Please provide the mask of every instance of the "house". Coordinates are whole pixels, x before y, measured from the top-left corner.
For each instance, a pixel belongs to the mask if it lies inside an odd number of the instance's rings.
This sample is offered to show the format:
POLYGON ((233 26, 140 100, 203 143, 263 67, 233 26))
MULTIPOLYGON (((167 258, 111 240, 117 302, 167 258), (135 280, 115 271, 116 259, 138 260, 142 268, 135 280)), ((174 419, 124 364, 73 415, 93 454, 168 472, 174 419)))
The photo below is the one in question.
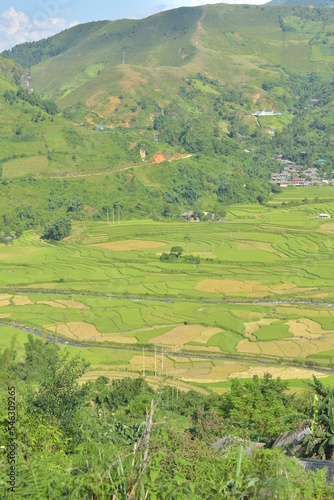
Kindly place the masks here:
POLYGON ((289 165, 293 165, 293 161, 292 161, 285 159, 281 159, 281 164, 289 165))
POLYGON ((182 216, 183 218, 189 220, 192 216, 193 218, 194 213, 193 211, 188 211, 182 214, 182 216))
POLYGON ((269 110, 262 110, 260 111, 255 111, 255 113, 252 113, 252 116, 272 116, 279 115, 283 114, 281 112, 277 112, 269 110))
POLYGON ((311 99, 307 101, 307 104, 315 106, 319 104, 319 100, 317 99, 311 99))
POLYGON ((304 186, 304 179, 303 179, 299 177, 296 177, 292 179, 292 184, 295 186, 304 186))
POLYGON ((302 171, 303 167, 301 166, 295 165, 291 165, 293 166, 289 167, 289 170, 294 173, 300 173, 298 172, 302 171))

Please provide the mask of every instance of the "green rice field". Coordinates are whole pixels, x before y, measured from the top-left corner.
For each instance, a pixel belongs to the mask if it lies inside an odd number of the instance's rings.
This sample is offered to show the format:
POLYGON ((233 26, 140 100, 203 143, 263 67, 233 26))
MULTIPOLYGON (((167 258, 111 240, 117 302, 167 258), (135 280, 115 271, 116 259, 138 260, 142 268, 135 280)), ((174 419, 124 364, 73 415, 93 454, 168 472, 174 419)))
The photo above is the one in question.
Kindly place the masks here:
POLYGON ((325 202, 278 208, 251 205, 231 207, 223 221, 211 223, 132 221, 110 224, 103 222, 75 223, 69 238, 58 244, 46 243, 30 230, 10 246, 0 246, 0 348, 8 347, 15 336, 18 352, 22 350, 28 334, 22 327, 32 328, 62 340, 73 353, 79 353, 92 364, 86 378, 95 378, 102 374, 112 377, 136 376, 144 371, 152 386, 167 377, 168 382, 184 390, 192 388, 206 393, 226 390, 233 377, 248 378, 268 372, 289 380, 292 388, 299 388, 315 374, 330 383, 334 356, 334 222, 316 218, 320 212, 334 213, 334 202, 329 198, 325 202), (173 246, 181 246, 184 254, 176 260, 160 261, 161 253, 168 253, 173 246))

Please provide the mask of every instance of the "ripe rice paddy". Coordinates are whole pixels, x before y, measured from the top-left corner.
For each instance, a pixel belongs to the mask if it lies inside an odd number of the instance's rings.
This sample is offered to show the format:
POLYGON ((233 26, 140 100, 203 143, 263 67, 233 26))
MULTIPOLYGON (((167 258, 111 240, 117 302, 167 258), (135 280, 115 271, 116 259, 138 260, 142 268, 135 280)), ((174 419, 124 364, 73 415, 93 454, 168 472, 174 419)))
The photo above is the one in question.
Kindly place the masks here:
MULTIPOLYGON (((79 352, 91 362, 90 374, 93 378, 103 371, 113 377, 138 375, 143 369, 142 349, 145 348, 144 361, 147 376, 153 378, 152 384, 165 379, 167 370, 169 382, 190 389, 201 385, 201 390, 223 390, 234 376, 248 378, 265 370, 276 376, 297 381, 309 379, 312 370, 291 366, 296 360, 302 363, 318 360, 323 366, 331 364, 334 357, 334 266, 334 232, 328 229, 333 223, 314 218, 320 212, 334 213, 334 204, 329 197, 324 206, 313 204, 285 209, 246 205, 232 208, 222 223, 203 223, 135 221, 118 224, 94 223, 75 223, 70 238, 56 245, 45 243, 29 230, 10 247, 0 247, 0 303, 2 323, 21 325, 55 335, 69 341, 87 342, 90 347, 66 347, 74 353, 79 352), (173 261, 160 261, 160 251, 168 253, 172 246, 181 246, 187 259, 181 257, 173 261), (154 377, 154 348, 159 352, 157 364, 158 377, 154 377), (161 348, 165 351, 164 367, 162 371, 161 348), (192 258, 195 254, 200 257, 199 265, 192 258), (210 356, 205 362, 199 356, 210 356), (259 365, 260 360, 270 364, 259 365)), ((17 345, 21 350, 28 333, 8 326, 0 326, 0 347, 8 346, 13 335, 17 333, 17 345)))

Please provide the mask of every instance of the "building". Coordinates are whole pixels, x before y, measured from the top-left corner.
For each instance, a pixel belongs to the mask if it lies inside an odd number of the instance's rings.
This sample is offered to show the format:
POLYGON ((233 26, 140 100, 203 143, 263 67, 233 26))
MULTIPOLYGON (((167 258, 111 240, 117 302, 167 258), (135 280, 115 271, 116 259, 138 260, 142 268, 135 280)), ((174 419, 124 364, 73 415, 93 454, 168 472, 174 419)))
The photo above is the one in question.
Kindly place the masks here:
POLYGON ((303 179, 299 177, 296 177, 292 179, 292 184, 295 186, 304 186, 304 179, 303 179))

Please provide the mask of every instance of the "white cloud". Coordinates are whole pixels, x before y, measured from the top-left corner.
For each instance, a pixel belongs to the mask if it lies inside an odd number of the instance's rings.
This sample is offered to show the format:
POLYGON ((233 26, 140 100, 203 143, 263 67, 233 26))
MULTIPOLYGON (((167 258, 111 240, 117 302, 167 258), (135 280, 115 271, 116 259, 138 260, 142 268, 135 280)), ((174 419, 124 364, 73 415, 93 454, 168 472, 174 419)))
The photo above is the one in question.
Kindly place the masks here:
POLYGON ((9 49, 18 44, 32 41, 36 41, 53 35, 65 29, 78 24, 77 20, 69 24, 62 18, 53 17, 45 18, 41 20, 36 19, 32 20, 22 11, 16 11, 12 6, 10 9, 2 13, 0 17, 0 52, 4 50, 9 49))

